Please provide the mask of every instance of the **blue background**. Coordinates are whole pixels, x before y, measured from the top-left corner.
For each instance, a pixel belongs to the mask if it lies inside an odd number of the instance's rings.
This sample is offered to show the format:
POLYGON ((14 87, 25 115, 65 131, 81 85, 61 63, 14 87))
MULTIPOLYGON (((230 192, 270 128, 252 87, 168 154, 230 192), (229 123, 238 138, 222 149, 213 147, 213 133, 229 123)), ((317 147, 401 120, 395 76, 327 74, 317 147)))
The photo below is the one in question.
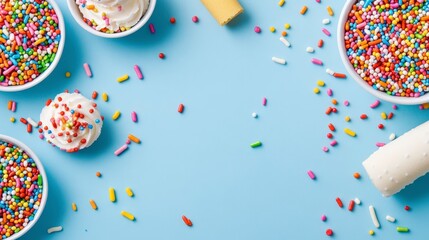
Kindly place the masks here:
POLYGON ((280 8, 276 1, 241 1, 246 12, 226 27, 220 27, 199 1, 159 0, 150 22, 155 24, 157 34, 151 34, 146 26, 132 36, 121 39, 105 39, 93 36, 78 26, 67 9, 66 1, 58 1, 66 21, 66 46, 60 63, 52 75, 39 85, 25 92, 0 94, 0 133, 20 139, 33 149, 43 161, 49 180, 49 196, 46 208, 40 220, 23 239, 249 239, 327 239, 325 229, 334 229, 334 239, 425 239, 428 235, 427 221, 429 214, 429 177, 424 177, 394 197, 384 199, 370 182, 361 164, 376 148, 375 142, 388 142, 389 133, 401 134, 428 119, 427 112, 419 110, 417 106, 400 106, 392 120, 382 120, 379 113, 392 111, 392 104, 384 102, 376 110, 368 107, 376 99, 364 91, 350 78, 337 80, 324 72, 326 67, 345 73, 336 45, 336 24, 344 1, 324 0, 319 4, 313 0, 288 2, 280 8), (66 89, 78 89, 89 98, 93 90, 109 93, 110 100, 106 103, 98 99, 99 107, 106 119, 100 139, 89 149, 73 154, 63 152, 38 139, 38 133, 28 134, 23 124, 9 122, 9 118, 30 117, 37 120, 45 101, 66 89), (117 158, 112 152, 122 145, 130 133, 142 138, 142 145, 132 144, 129 150, 117 158), (325 154, 320 148, 330 145, 326 135, 330 121, 338 128, 334 138, 340 143, 325 154), (350 199, 359 197, 363 203, 352 212, 339 208, 334 200, 339 196, 347 206, 350 199), (324 113, 332 100, 326 93, 327 88, 333 89, 339 113, 328 116, 324 113), (379 231, 373 227, 368 211, 370 203, 375 205, 382 227, 379 231), (291 23, 287 38, 293 46, 287 49, 278 39, 285 23, 291 23), (328 38, 321 31, 323 17, 333 20, 327 27, 334 35, 328 38), (318 79, 324 80, 327 85, 318 96, 312 93, 318 79), (137 222, 131 222, 119 215, 121 210, 127 210, 136 216, 137 222), (117 192, 118 203, 109 202, 108 187, 114 187, 117 192), (90 64, 95 77, 87 78, 81 65, 86 62, 90 64), (18 101, 16 114, 6 110, 7 100, 18 101), (133 70, 134 63, 142 68, 145 80, 138 80, 133 70), (47 228, 59 225, 64 227, 63 232, 47 235, 47 228), (270 60, 272 56, 287 58, 287 65, 277 65, 270 60), (359 136, 352 138, 343 133, 344 126, 355 130, 359 136), (181 220, 183 214, 195 222, 192 228, 187 227, 181 220), (132 78, 120 85, 115 78, 128 73, 132 78), (403 234, 396 232, 397 225, 410 227, 411 232, 403 234), (314 56, 324 61, 324 67, 314 65, 309 61, 314 56), (113 122, 110 117, 117 109, 123 113, 119 120, 113 122), (137 111, 139 118, 138 124, 130 120, 130 111, 137 111), (88 200, 93 198, 99 206, 98 212, 91 209, 88 200), (253 149, 248 145, 257 140, 264 142, 261 148, 253 149), (398 218, 397 224, 389 223, 384 218, 388 214, 398 218), (124 192, 128 186, 134 190, 135 198, 129 198, 124 192), (335 12, 334 17, 328 17, 326 5, 331 5, 335 12), (180 102, 187 107, 182 115, 176 111, 180 102), (298 13, 303 5, 308 5, 308 13, 303 16, 298 13), (313 54, 305 53, 306 46, 313 46, 317 51, 313 54), (318 176, 315 182, 306 173, 311 169, 318 176), (320 50, 316 44, 321 37, 326 45, 320 50), (361 172, 362 180, 353 179, 353 172, 361 172), (253 33, 255 24, 262 28, 262 34, 253 33), (77 202, 78 212, 71 211, 71 202, 77 202), (174 26, 168 22, 172 15, 178 20, 174 26), (196 24, 191 21, 193 15, 199 16, 200 22, 196 24), (163 61, 157 57, 161 51, 168 56, 163 61), (358 118, 364 112, 370 119, 363 121, 358 118), (327 214, 328 222, 320 221, 321 214, 327 214), (261 103, 262 97, 269 99, 266 108, 261 103), (375 237, 367 235, 370 228, 376 231, 375 237), (267 30, 271 26, 278 28, 276 34, 267 30), (258 119, 251 118, 252 111, 260 114, 258 119), (349 108, 342 105, 343 100, 350 100, 349 108), (406 204, 413 208, 409 213, 403 209, 406 204), (353 119, 349 124, 343 120, 347 115, 353 119), (65 78, 65 71, 72 72, 72 78, 65 78), (377 129, 379 122, 386 126, 385 130, 377 129), (95 176, 97 170, 103 174, 102 179, 95 176))

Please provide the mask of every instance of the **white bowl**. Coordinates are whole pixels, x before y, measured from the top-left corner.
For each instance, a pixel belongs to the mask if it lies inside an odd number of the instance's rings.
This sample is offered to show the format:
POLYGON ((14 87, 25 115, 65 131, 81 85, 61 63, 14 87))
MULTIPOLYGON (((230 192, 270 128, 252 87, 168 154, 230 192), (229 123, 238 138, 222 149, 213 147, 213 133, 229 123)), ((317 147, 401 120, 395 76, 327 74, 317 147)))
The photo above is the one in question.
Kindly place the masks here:
POLYGON ((40 83, 41 82, 50 75, 57 65, 60 60, 63 50, 65 42, 65 28, 63 16, 61 11, 59 7, 54 0, 47 0, 52 6, 56 13, 58 17, 59 22, 59 26, 61 33, 61 37, 57 52, 53 62, 51 64, 46 70, 35 79, 32 81, 23 85, 15 86, 0 86, 0 91, 7 92, 13 92, 25 90, 30 88, 40 83))
POLYGON ((128 30, 123 32, 115 33, 105 33, 92 28, 87 24, 83 21, 83 17, 75 0, 67 0, 68 6, 71 13, 73 17, 80 26, 87 31, 97 36, 107 38, 119 38, 124 37, 130 35, 134 33, 144 26, 148 21, 150 18, 155 8, 156 2, 156 0, 150 0, 149 2, 149 6, 146 12, 139 22, 128 30))
POLYGON ((340 54, 343 64, 346 68, 348 72, 356 82, 368 92, 380 99, 390 102, 398 104, 409 105, 415 105, 429 102, 429 93, 419 97, 409 97, 391 96, 384 92, 377 90, 372 87, 357 74, 354 69, 347 56, 345 47, 344 36, 345 31, 344 27, 348 17, 348 15, 352 7, 356 2, 356 0, 347 0, 344 6, 339 19, 337 33, 337 38, 338 46, 340 54))
POLYGON ((28 154, 28 156, 32 158, 36 164, 37 167, 39 171, 42 176, 43 182, 42 199, 39 207, 35 216, 33 220, 29 222, 30 223, 19 232, 3 240, 11 240, 16 239, 21 237, 31 229, 36 223, 42 214, 43 211, 45 207, 48 196, 48 182, 47 178, 46 173, 40 160, 34 152, 27 146, 21 142, 11 137, 4 135, 0 134, 0 140, 13 144, 17 146, 28 154))

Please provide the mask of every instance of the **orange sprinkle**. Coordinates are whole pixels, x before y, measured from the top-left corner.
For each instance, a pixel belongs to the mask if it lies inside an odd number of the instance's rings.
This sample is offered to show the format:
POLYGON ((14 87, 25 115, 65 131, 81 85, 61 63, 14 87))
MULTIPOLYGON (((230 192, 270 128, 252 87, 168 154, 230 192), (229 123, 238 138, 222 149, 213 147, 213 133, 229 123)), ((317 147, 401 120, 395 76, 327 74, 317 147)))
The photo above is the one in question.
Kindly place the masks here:
POLYGON ((300 14, 303 15, 307 12, 308 8, 307 6, 303 6, 300 11, 300 14))
POLYGON ((377 39, 377 40, 372 41, 368 43, 368 46, 371 46, 376 45, 380 43, 381 43, 381 39, 377 39))
POLYGON ((355 179, 360 179, 361 175, 357 172, 356 171, 353 175, 355 179))

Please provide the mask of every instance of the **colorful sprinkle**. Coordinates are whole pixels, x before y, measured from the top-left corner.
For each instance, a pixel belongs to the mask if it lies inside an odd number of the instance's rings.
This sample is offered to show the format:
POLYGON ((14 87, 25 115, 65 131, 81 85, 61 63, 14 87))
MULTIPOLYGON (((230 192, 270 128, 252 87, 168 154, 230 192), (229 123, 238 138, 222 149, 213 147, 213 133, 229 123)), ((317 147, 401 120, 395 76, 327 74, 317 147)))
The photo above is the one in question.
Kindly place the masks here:
POLYGON ((309 177, 313 180, 317 179, 316 178, 315 173, 314 175, 313 171, 309 170, 307 173, 309 177))
POLYGON ((134 65, 134 67, 133 67, 137 76, 139 79, 143 79, 144 77, 139 66, 138 65, 134 65))
POLYGON ((91 78, 93 76, 92 73, 91 69, 88 63, 84 63, 83 65, 86 75, 91 78))
POLYGON ((184 111, 185 106, 183 104, 179 104, 177 112, 178 110, 179 113, 183 113, 184 111))
POLYGON ((183 222, 188 226, 190 227, 194 225, 193 224, 191 220, 184 215, 182 217, 183 222))
POLYGON ((115 120, 116 120, 120 117, 121 113, 120 111, 114 111, 116 112, 112 115, 112 119, 115 120))
POLYGON ((255 142, 250 145, 252 148, 256 148, 262 146, 262 142, 258 141, 255 142))
POLYGON ((129 76, 126 74, 122 76, 118 78, 117 77, 117 82, 121 83, 129 79, 129 76))
POLYGON ((131 221, 135 221, 135 219, 134 215, 133 215, 130 213, 126 211, 121 211, 121 215, 130 220, 131 221))
POLYGON ((130 187, 127 187, 125 190, 126 194, 130 197, 133 197, 134 195, 134 193, 130 187))
POLYGON ((303 15, 307 12, 308 8, 307 6, 303 6, 300 11, 300 14, 303 15))
POLYGON ((95 210, 99 209, 98 208, 97 205, 94 200, 90 199, 90 202, 89 200, 92 209, 95 210))
POLYGON ((57 227, 52 227, 47 230, 48 235, 49 234, 62 231, 63 229, 63 227, 61 226, 55 226, 57 227))
POLYGON ((374 207, 371 205, 370 204, 369 209, 370 215, 374 225, 376 228, 380 228, 380 224, 377 217, 374 207))
POLYGON ((110 188, 108 189, 109 193, 109 200, 112 202, 116 202, 116 195, 115 190, 114 188, 110 188))
POLYGON ((115 155, 117 156, 121 155, 124 151, 128 149, 128 145, 126 144, 125 144, 119 148, 115 151, 114 152, 115 155))
POLYGON ((134 122, 138 122, 138 117, 136 112, 132 111, 131 114, 131 120, 134 122))
POLYGON ((76 212, 77 211, 77 207, 76 203, 72 203, 72 210, 76 212))

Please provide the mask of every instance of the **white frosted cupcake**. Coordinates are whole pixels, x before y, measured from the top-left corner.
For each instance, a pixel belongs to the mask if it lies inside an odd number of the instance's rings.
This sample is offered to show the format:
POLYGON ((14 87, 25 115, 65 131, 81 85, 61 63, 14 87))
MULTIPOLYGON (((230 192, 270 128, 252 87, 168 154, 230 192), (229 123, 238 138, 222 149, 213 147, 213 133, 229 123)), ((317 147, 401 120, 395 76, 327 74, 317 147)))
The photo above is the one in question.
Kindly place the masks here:
POLYGON ((78 93, 66 93, 59 93, 53 100, 49 99, 47 102, 40 115, 41 128, 43 132, 41 136, 45 138, 50 143, 58 147, 62 150, 69 152, 76 152, 92 145, 98 138, 101 132, 103 122, 103 118, 97 109, 97 105, 93 102, 78 93))

